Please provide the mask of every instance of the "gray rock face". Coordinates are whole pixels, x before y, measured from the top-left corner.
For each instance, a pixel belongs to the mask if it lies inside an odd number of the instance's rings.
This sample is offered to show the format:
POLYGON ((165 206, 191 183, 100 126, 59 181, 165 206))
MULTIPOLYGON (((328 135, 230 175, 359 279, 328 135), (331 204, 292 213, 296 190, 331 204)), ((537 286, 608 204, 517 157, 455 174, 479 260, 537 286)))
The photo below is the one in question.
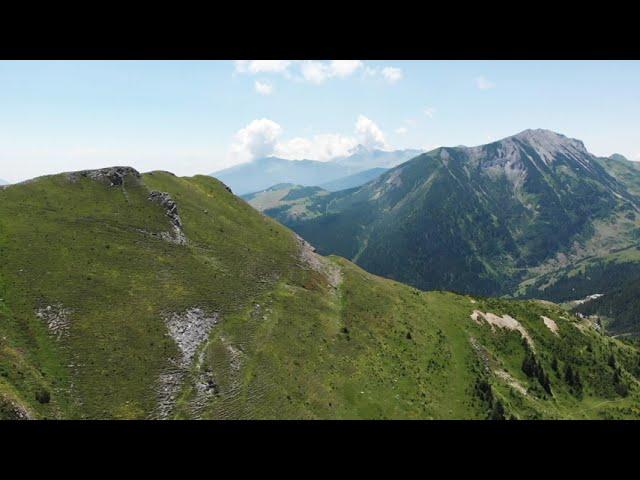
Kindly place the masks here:
POLYGON ((126 178, 130 178, 137 182, 138 182, 141 176, 139 172, 131 167, 124 167, 118 166, 116 167, 112 167, 94 170, 88 170, 70 173, 68 176, 71 181, 77 181, 80 177, 89 178, 106 184, 110 186, 123 186, 126 178))
POLYGON ((173 314, 165 320, 169 334, 176 343, 182 354, 179 364, 187 366, 191 363, 199 346, 206 341, 211 330, 218 320, 218 315, 214 314, 210 316, 206 315, 204 311, 198 308, 193 308, 181 314, 173 314))
POLYGON ((166 215, 170 220, 173 230, 173 234, 163 235, 161 233, 162 238, 168 241, 181 245, 185 245, 187 241, 183 231, 183 225, 178 211, 178 207, 175 201, 171 197, 169 193, 164 192, 152 191, 149 196, 149 200, 160 204, 165 210, 166 215))

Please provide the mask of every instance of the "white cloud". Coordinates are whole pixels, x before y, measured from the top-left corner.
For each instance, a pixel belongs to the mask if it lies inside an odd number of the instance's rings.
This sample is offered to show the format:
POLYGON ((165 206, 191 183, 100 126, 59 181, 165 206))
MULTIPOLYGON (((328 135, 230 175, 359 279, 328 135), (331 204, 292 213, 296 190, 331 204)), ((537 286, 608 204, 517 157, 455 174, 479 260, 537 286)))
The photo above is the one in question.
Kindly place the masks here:
POLYGON ((305 80, 318 85, 324 83, 330 75, 330 70, 329 66, 325 63, 316 61, 304 61, 301 66, 301 73, 304 79, 305 80))
POLYGON ((428 117, 432 119, 436 112, 436 109, 433 107, 429 107, 424 110, 424 114, 428 117))
POLYGON ((320 85, 333 78, 346 78, 362 71, 362 75, 371 77, 382 76, 388 83, 393 84, 403 78, 403 73, 400 68, 388 66, 383 68, 373 67, 360 60, 333 60, 329 61, 307 60, 292 61, 288 60, 238 60, 234 62, 235 68, 235 73, 252 75, 269 73, 274 74, 280 74, 291 80, 305 81, 316 85, 320 85))
POLYGON ((354 138, 337 134, 320 134, 314 136, 310 139, 302 137, 297 137, 285 142, 278 144, 276 151, 277 155, 283 158, 292 159, 310 159, 322 161, 330 160, 339 156, 346 156, 357 144, 357 140, 354 138))
POLYGON ((256 92, 262 95, 269 95, 273 93, 273 87, 270 83, 257 81, 256 79, 254 86, 255 84, 255 88, 256 92))
POLYGON ((382 149, 389 148, 384 135, 380 128, 371 120, 360 114, 355 124, 355 136, 344 135, 336 133, 317 134, 311 137, 296 137, 284 141, 280 139, 284 129, 277 123, 267 118, 254 120, 235 134, 235 142, 231 147, 226 165, 231 165, 245 162, 272 155, 294 160, 308 159, 312 160, 327 161, 337 157, 347 155, 359 144, 371 149, 375 148, 382 149))
POLYGON ((400 127, 396 129, 395 132, 400 135, 405 135, 408 131, 409 130, 405 127, 400 127))
POLYGON ((396 67, 386 67, 382 69, 382 76, 391 84, 395 83, 403 78, 403 73, 401 69, 396 67))
POLYGON ((288 60, 237 60, 235 63, 235 71, 239 73, 248 73, 252 74, 263 73, 286 73, 292 62, 288 60))
POLYGON ((332 60, 329 67, 333 75, 339 77, 344 77, 349 76, 356 72, 359 69, 363 67, 363 62, 359 60, 332 60))
POLYGON ((387 147, 385 136, 379 127, 371 120, 363 115, 359 115, 355 127, 358 138, 360 143, 367 148, 378 148, 382 149, 387 147))
POLYGON ((330 62, 315 61, 311 60, 302 62, 300 68, 303 79, 310 82, 318 85, 323 83, 327 80, 335 77, 344 78, 352 75, 358 70, 363 67, 363 62, 359 60, 334 60, 330 62))
POLYGON ((265 157, 273 154, 276 148, 278 138, 282 132, 282 128, 279 124, 269 119, 264 118, 251 121, 246 127, 237 132, 235 136, 236 143, 233 144, 231 148, 232 163, 240 163, 262 157, 265 157))
POLYGON ((483 76, 478 76, 475 80, 476 85, 478 89, 484 90, 489 89, 496 87, 496 84, 489 80, 483 76))

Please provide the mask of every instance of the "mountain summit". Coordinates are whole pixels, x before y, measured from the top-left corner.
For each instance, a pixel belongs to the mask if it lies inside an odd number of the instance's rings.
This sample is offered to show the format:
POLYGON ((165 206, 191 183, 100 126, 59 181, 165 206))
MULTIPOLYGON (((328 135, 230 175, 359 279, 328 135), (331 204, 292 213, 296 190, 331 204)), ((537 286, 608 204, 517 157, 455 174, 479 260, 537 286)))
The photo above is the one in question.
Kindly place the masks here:
POLYGON ((367 270, 427 289, 447 289, 486 294, 514 293, 520 283, 566 266, 569 262, 633 245, 640 232, 640 199, 631 193, 625 184, 609 174, 596 157, 587 151, 582 142, 548 130, 526 130, 511 137, 477 147, 442 147, 419 156, 392 169, 356 190, 324 197, 326 208, 323 215, 304 222, 289 222, 290 226, 324 253, 334 253, 350 258, 367 270))

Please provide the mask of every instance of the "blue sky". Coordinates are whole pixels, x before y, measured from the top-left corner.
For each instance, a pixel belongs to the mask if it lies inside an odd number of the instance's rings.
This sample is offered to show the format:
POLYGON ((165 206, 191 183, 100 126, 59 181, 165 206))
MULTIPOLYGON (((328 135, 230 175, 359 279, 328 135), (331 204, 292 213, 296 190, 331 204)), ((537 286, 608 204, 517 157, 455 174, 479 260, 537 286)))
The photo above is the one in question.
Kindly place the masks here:
POLYGON ((617 152, 640 161, 640 61, 343 61, 339 62, 235 61, 72 61, 4 61, 0 63, 0 178, 16 182, 42 174, 112 165, 131 165, 142 171, 161 169, 184 175, 208 173, 262 154, 325 160, 344 153, 358 143, 385 148, 431 148, 441 145, 477 145, 508 136, 528 128, 546 128, 583 140, 589 150, 601 156, 617 152))

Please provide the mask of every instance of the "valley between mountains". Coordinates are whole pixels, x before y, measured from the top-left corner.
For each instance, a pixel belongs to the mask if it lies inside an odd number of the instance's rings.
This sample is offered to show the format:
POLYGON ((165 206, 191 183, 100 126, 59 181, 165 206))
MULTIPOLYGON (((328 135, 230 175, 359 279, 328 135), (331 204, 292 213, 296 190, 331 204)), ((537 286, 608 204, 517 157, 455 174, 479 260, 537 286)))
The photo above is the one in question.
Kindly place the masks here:
POLYGON ((64 173, 0 188, 0 419, 66 418, 71 419, 525 419, 640 418, 640 351, 632 342, 607 336, 599 322, 550 302, 534 299, 509 300, 484 296, 533 277, 502 278, 518 269, 548 275, 560 253, 590 259, 572 247, 579 237, 585 251, 599 250, 595 238, 607 238, 605 223, 625 249, 637 230, 637 198, 595 162, 582 161, 580 145, 574 143, 558 165, 518 143, 492 163, 485 148, 473 152, 440 150, 420 156, 355 189, 338 192, 322 213, 306 222, 292 225, 302 236, 254 209, 221 182, 208 176, 182 177, 159 171, 141 174, 128 166, 64 173), (406 280, 427 291, 370 273, 365 269, 406 280), (320 256, 314 246, 324 253, 334 248, 366 269, 337 255, 320 256), (488 287, 470 293, 477 277, 487 280, 488 287), (578 197, 573 200, 559 191, 559 182, 578 197), (447 292, 458 278, 461 293, 447 292), (423 225, 430 225, 428 238, 418 233, 423 225), (393 259, 406 273, 387 267, 393 259), (534 234, 543 232, 548 240, 536 240, 534 234), (561 180, 554 180, 550 172, 562 172, 561 180), (474 188, 462 185, 467 174, 474 188), (550 211, 562 216, 553 224, 550 211), (505 201, 491 208, 491 198, 505 201), (411 204, 426 208, 422 215, 411 204), (485 176, 495 182, 482 186, 485 176), (362 205, 372 206, 366 217, 362 205), (509 192, 520 185, 516 198, 509 192))

